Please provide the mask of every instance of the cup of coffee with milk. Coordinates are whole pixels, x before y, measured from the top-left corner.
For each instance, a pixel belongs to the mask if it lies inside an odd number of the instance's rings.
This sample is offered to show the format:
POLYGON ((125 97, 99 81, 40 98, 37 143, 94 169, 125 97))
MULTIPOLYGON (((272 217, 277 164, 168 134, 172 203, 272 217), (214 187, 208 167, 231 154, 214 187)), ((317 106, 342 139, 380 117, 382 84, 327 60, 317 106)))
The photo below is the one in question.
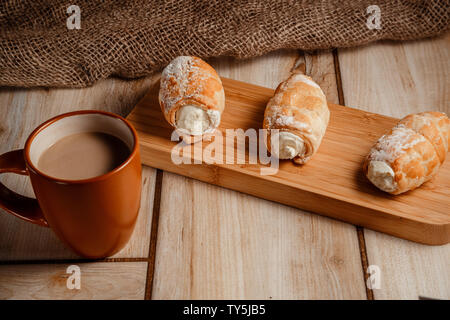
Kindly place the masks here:
POLYGON ((0 183, 0 206, 8 212, 27 221, 43 226, 50 227, 63 242, 79 255, 88 258, 100 258, 110 256, 122 249, 128 241, 134 229, 140 205, 141 189, 141 166, 137 133, 127 120, 117 115, 107 112, 87 110, 74 112, 60 115, 47 121, 34 130, 28 138, 23 149, 11 151, 0 156, 0 173, 8 172, 29 176, 36 198, 34 199, 17 194, 0 183))

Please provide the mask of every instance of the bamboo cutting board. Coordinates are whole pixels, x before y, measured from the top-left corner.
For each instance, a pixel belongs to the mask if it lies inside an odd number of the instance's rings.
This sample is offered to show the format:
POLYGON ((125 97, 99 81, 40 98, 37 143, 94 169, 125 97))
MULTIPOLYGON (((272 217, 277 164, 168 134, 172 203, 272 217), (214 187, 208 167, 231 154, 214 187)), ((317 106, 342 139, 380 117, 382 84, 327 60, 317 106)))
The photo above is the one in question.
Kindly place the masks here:
MULTIPOLYGON (((171 152, 177 142, 170 141, 172 129, 163 117, 158 101, 159 81, 137 105, 128 118, 138 132, 140 139, 142 163, 146 165, 197 179, 203 181, 327 216, 417 242, 433 245, 447 244, 450 240, 450 160, 444 163, 437 177, 420 188, 402 195, 392 196, 377 189, 364 176, 361 169, 364 158, 376 140, 397 123, 396 119, 338 105, 329 104, 331 115, 329 126, 319 150, 307 164, 302 166, 296 165, 289 161, 281 161, 278 172, 273 175, 260 175, 260 169, 269 165, 249 164, 247 155, 245 164, 208 164, 204 162, 197 164, 175 164, 171 159, 171 152)), ((240 128, 244 130, 261 128, 266 103, 273 94, 274 90, 230 79, 222 78, 226 97, 226 107, 222 117, 220 128, 223 133, 225 142, 225 130, 240 128)), ((207 147, 210 142, 205 142, 202 146, 195 144, 196 148, 207 147)), ((192 150, 192 159, 196 151, 192 150)))

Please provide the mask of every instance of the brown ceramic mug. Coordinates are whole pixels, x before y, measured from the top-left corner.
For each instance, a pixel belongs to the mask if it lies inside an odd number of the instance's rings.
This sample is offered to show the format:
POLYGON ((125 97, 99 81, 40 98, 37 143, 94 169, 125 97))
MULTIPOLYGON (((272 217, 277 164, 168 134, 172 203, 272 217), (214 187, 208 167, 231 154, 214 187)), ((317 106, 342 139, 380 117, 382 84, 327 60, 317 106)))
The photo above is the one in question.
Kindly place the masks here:
POLYGON ((141 167, 138 138, 135 130, 129 122, 120 116, 111 113, 98 111, 79 111, 60 115, 45 122, 32 132, 26 142, 24 149, 9 152, 0 156, 0 174, 6 172, 29 175, 36 199, 25 197, 13 192, 0 183, 0 207, 20 218, 33 223, 51 228, 63 242, 79 255, 89 258, 99 258, 112 255, 124 247, 133 232, 140 205, 141 187, 141 167), (41 154, 57 141, 69 135, 84 132, 100 132, 112 135, 122 140, 131 150, 130 155, 122 164, 106 174, 97 177, 81 180, 65 180, 52 177, 37 169, 37 162, 41 154))

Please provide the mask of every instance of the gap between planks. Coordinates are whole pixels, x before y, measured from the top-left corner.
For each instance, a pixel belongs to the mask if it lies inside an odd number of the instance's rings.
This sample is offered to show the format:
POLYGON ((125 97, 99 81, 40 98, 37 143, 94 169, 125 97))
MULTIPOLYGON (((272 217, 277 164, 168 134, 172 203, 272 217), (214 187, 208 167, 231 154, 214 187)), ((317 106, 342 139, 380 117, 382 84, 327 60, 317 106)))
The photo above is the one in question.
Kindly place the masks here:
POLYGON ((155 266, 157 237, 159 222, 160 208, 162 188, 163 171, 157 168, 153 206, 152 220, 149 249, 148 257, 147 274, 146 282, 145 287, 145 300, 151 300, 152 296, 152 292, 155 266))
MULTIPOLYGON (((361 263, 365 286, 366 290, 366 295, 368 300, 374 300, 374 294, 372 289, 367 286, 367 282, 369 278, 368 269, 369 263, 367 254, 366 247, 364 232, 364 228, 357 226, 355 226, 357 234, 360 254, 361 263)), ((337 88, 338 92, 339 104, 345 106, 345 98, 343 93, 343 89, 340 68, 338 53, 338 51, 336 48, 332 50, 335 71, 337 88)))

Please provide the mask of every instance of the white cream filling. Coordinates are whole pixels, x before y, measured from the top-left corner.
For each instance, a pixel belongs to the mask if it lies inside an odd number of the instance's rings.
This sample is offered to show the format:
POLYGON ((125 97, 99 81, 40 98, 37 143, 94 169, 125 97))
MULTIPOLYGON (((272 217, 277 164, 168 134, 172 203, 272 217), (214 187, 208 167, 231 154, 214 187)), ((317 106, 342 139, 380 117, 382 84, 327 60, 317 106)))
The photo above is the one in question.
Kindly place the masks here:
POLYGON ((288 132, 280 132, 278 135, 278 145, 279 147, 277 153, 275 149, 274 152, 279 159, 292 159, 298 155, 302 155, 304 153, 305 149, 304 141, 298 136, 288 132))
POLYGON ((393 170, 386 162, 382 161, 372 161, 369 163, 367 177, 375 186, 384 191, 389 192, 394 192, 397 188, 397 184, 394 179, 395 175, 393 170))
POLYGON ((204 133, 212 131, 217 127, 220 121, 220 113, 216 110, 210 110, 206 111, 199 107, 194 105, 185 105, 178 110, 176 114, 176 127, 182 130, 191 135, 201 135, 204 133))

